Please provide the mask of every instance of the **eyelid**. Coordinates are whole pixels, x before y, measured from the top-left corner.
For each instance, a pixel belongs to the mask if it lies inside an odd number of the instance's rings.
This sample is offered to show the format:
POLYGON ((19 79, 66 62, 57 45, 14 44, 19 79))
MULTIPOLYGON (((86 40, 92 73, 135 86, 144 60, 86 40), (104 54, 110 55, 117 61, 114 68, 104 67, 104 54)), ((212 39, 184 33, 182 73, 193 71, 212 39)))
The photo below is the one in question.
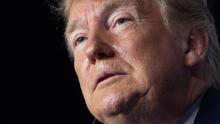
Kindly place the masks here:
POLYGON ((133 19, 131 15, 127 13, 121 13, 119 14, 115 15, 117 16, 113 16, 112 20, 111 18, 111 22, 110 27, 115 27, 116 23, 118 20, 118 19, 123 18, 125 18, 131 20, 133 19))
POLYGON ((77 30, 79 31, 75 31, 71 34, 70 35, 70 36, 68 40, 69 41, 71 46, 74 47, 76 46, 77 39, 80 37, 85 37, 86 35, 86 34, 85 30, 77 30))
POLYGON ((71 41, 75 39, 76 39, 77 36, 83 34, 83 35, 87 33, 86 32, 85 30, 77 30, 79 31, 75 31, 70 34, 69 40, 71 41))
POLYGON ((80 37, 84 36, 84 34, 83 33, 79 33, 75 35, 73 39, 75 41, 80 37))

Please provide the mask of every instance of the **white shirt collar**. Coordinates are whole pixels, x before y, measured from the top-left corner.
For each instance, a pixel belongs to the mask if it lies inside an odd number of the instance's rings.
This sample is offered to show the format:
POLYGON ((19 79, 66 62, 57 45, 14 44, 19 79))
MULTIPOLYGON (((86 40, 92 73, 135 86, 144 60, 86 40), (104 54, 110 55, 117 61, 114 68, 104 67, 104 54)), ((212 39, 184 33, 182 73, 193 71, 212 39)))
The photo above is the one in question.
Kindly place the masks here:
POLYGON ((194 124, 196 117, 196 116, 198 113, 200 106, 200 104, 202 100, 203 96, 200 96, 194 103, 190 108, 185 114, 182 118, 182 119, 177 122, 177 124, 194 124))

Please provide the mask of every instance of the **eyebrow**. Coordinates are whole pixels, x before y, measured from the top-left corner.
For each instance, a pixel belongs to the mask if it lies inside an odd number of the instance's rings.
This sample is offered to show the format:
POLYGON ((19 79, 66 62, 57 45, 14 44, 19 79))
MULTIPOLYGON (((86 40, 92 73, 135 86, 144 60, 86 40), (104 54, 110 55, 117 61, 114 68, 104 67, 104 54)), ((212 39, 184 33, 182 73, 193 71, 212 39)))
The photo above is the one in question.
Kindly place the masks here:
POLYGON ((72 33, 76 28, 81 27, 82 27, 79 22, 78 20, 73 20, 75 21, 67 22, 66 30, 66 34, 72 33))
MULTIPOLYGON (((118 9, 119 8, 123 7, 127 7, 129 3, 130 0, 118 0, 113 2, 112 0, 108 0, 108 2, 104 3, 105 5, 104 4, 104 9, 102 11, 100 15, 102 16, 103 14, 110 13, 113 11, 118 9)), ((68 34, 74 32, 74 30, 75 30, 80 27, 84 27, 80 24, 82 22, 79 20, 72 20, 74 21, 67 22, 66 29, 66 34, 68 34)))

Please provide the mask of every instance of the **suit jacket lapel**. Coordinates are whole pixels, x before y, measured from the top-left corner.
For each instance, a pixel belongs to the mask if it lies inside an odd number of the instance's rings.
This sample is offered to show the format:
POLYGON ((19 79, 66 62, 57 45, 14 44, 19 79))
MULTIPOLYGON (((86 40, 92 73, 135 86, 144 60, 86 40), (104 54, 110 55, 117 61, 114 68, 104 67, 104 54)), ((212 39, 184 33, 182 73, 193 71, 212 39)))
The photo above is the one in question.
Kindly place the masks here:
POLYGON ((200 108, 195 121, 195 124, 220 124, 220 95, 219 91, 215 90, 214 88, 210 88, 207 92, 203 98, 203 99, 200 105, 200 108))

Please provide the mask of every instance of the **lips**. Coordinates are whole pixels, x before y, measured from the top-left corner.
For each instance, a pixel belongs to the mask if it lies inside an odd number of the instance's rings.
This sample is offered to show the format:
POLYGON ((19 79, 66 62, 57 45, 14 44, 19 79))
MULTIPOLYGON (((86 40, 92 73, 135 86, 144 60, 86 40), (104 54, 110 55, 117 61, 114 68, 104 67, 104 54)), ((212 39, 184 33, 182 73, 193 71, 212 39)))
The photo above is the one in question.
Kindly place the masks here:
POLYGON ((96 81, 96 85, 97 85, 102 82, 110 78, 121 75, 125 75, 127 73, 121 72, 113 72, 107 71, 109 72, 102 72, 98 77, 96 81))

